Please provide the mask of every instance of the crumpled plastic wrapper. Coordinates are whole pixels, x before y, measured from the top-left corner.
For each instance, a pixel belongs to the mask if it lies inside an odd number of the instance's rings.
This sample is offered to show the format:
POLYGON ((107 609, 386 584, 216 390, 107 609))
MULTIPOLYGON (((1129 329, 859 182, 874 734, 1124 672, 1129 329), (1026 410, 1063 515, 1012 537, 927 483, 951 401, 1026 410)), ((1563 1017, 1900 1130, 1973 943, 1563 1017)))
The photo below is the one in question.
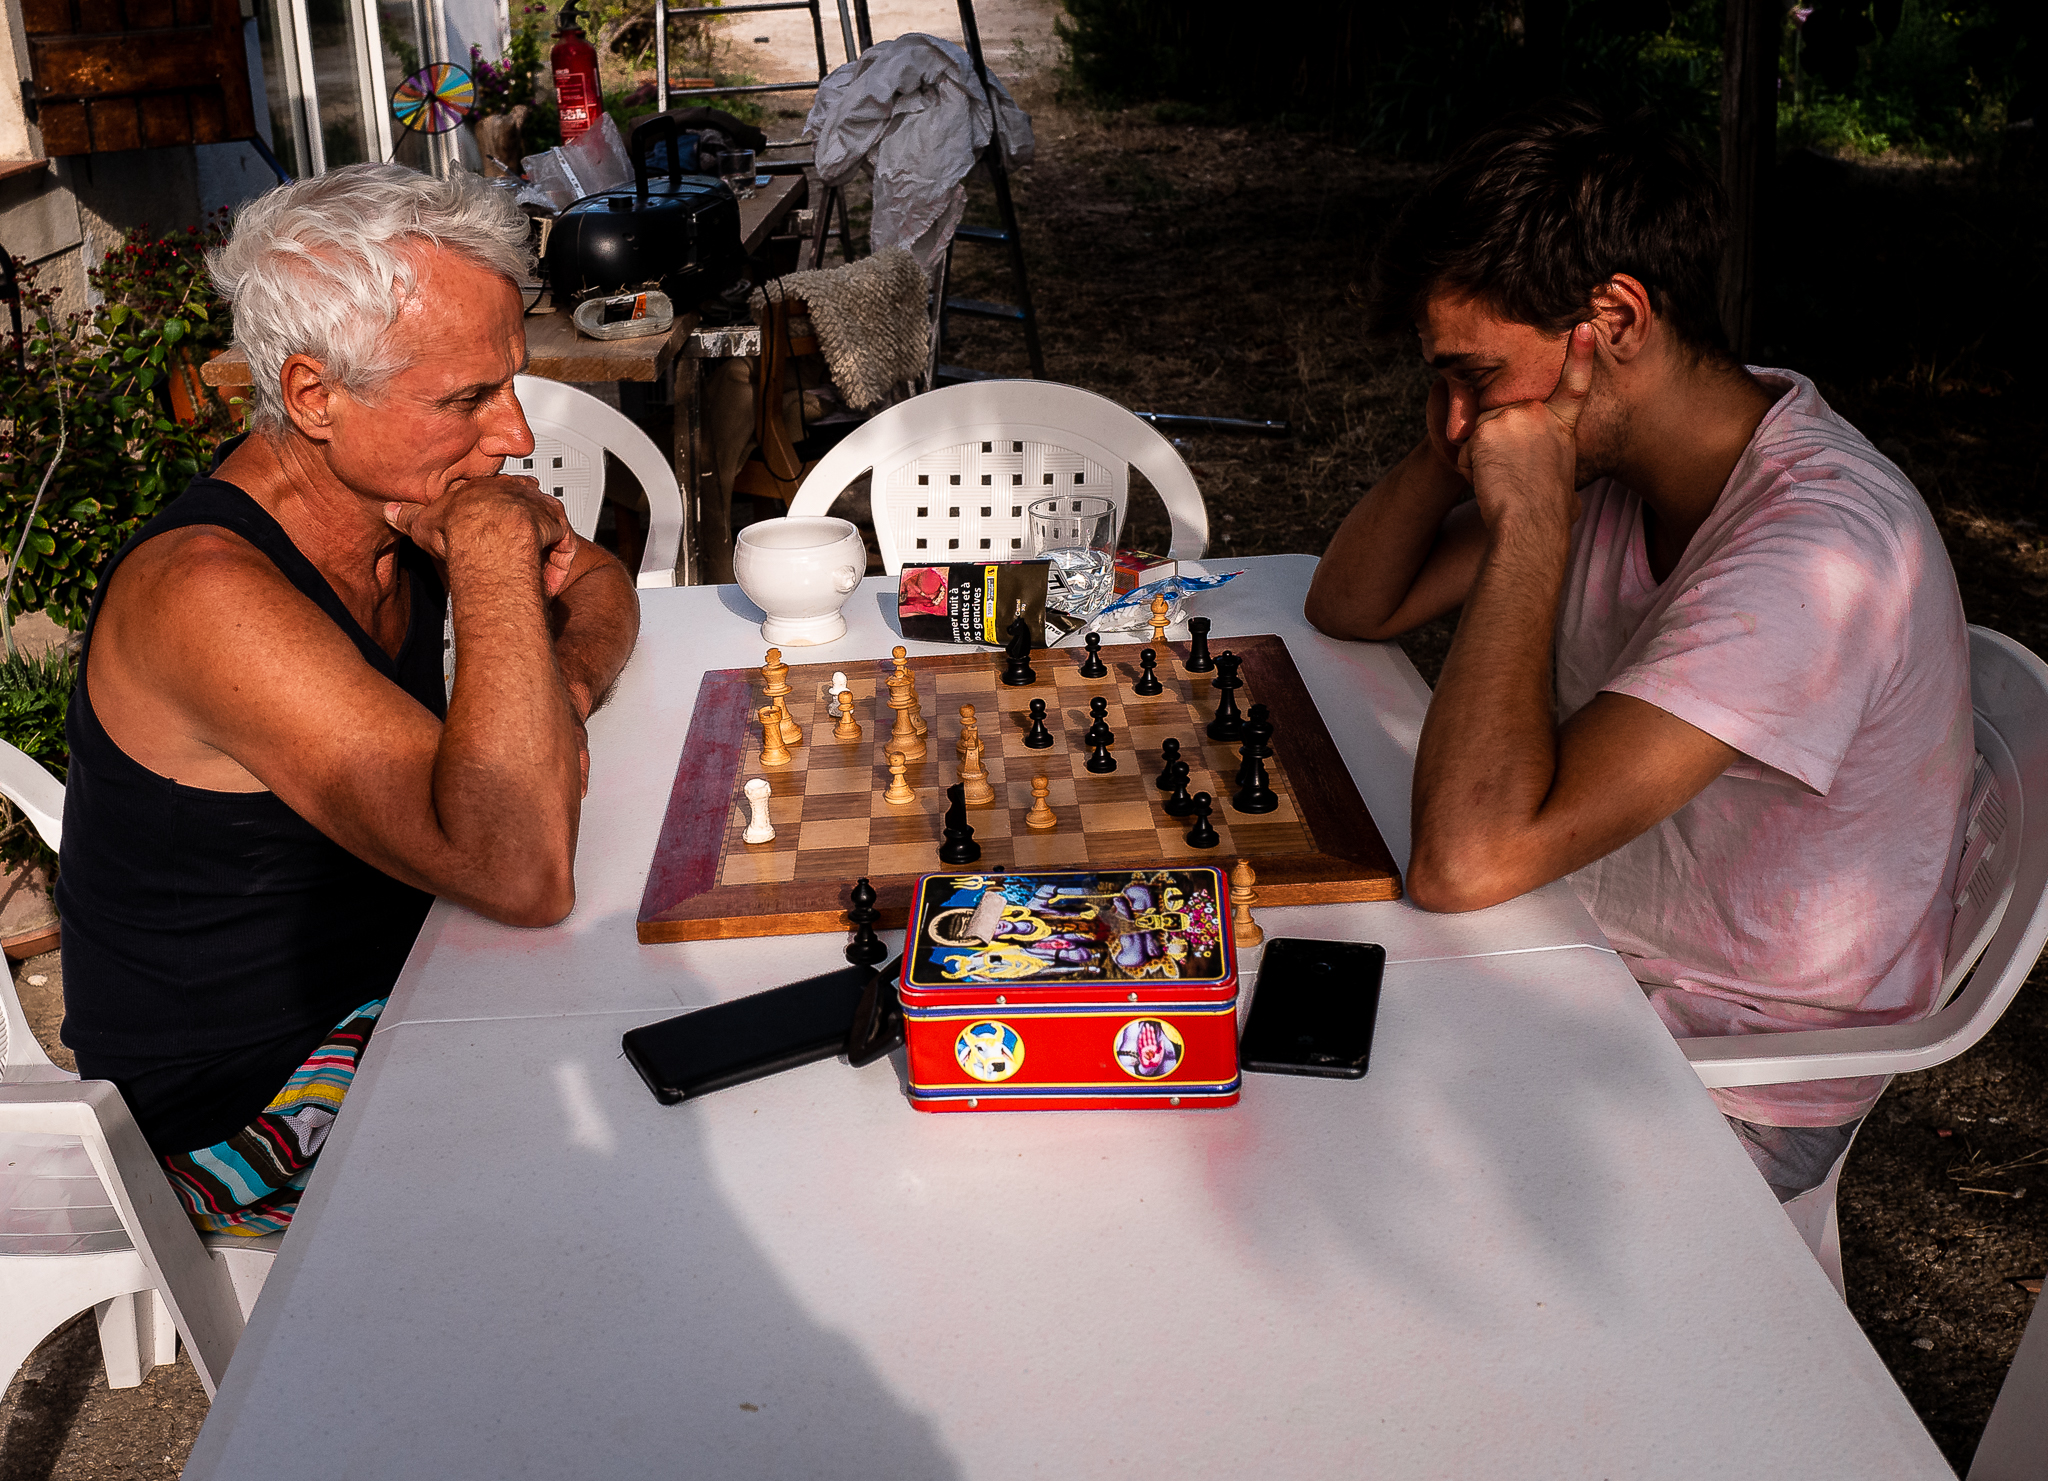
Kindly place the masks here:
POLYGON ((633 180, 632 164, 617 126, 608 113, 603 115, 597 125, 568 143, 521 159, 521 169, 530 187, 557 212, 586 197, 633 180))
POLYGON ((1126 631, 1149 626, 1152 620, 1151 603, 1156 596, 1165 596, 1170 604, 1169 625, 1178 625, 1185 620, 1185 598, 1192 594, 1214 590, 1235 579, 1242 571, 1218 574, 1178 574, 1138 586, 1109 604, 1081 631, 1102 633, 1126 631))

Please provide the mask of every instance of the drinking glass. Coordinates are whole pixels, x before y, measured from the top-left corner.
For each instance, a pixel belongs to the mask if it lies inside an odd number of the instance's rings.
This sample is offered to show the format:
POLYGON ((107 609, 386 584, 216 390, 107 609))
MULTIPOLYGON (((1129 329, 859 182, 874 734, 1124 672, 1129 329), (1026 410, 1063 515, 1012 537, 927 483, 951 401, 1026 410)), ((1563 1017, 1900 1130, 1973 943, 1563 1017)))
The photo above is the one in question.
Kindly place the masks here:
POLYGON ((1099 496, 1075 494, 1038 499, 1027 507, 1032 555, 1051 561, 1047 606, 1086 622, 1102 610, 1113 596, 1118 510, 1113 501, 1099 496))
POLYGON ((755 188, 756 154, 750 150, 724 152, 720 154, 718 165, 720 177, 737 198, 744 199, 752 197, 755 188))

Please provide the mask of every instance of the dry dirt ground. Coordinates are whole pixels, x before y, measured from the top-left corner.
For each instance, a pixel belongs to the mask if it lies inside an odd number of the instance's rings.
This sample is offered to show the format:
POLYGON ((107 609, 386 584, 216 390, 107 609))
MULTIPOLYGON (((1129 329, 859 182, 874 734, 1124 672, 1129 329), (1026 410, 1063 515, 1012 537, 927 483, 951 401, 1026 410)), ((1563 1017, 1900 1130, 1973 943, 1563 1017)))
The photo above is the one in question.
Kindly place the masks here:
MULTIPOLYGON (((1182 441, 1210 509, 1217 556, 1320 550, 1343 512, 1414 439, 1427 382, 1408 343, 1372 342, 1363 331, 1362 292, 1374 243, 1420 172, 1324 137, 1161 123, 1150 109, 1102 116, 1055 99, 1040 5, 1025 4, 1007 65, 1038 125, 1038 164, 1018 178, 1018 195, 1050 375, 1103 392, 1136 409, 1288 420, 1287 439, 1199 436, 1182 441)), ((1806 160, 1787 170, 1785 189, 1816 209, 1772 235, 1779 285, 1769 301, 1763 359, 1814 373, 1828 397, 1916 478, 1948 538, 1970 616, 2048 652, 2048 536, 2043 533, 2043 416, 2023 359, 1990 333, 1952 328, 1948 285, 1995 277, 2021 302, 2039 299, 2044 232, 2041 187, 1983 180, 1969 171, 1891 163, 1852 170, 1806 160)), ((1894 1084, 1857 1142, 1842 1189, 1841 1218, 1851 1308, 1946 1455, 1964 1470, 2048 1264, 2048 976, 2039 969, 2003 1022, 1968 1056, 1894 1084)), ((40 1354, 0 1407, 0 1477, 125 1478, 176 1474, 205 1407, 188 1361, 130 1392, 107 1393, 88 1325, 70 1351, 40 1354)), ((1021 371, 1022 343, 1008 326, 961 324, 944 358, 984 370, 1021 371)), ((993 253, 960 252, 961 292, 1001 300, 1010 290, 993 253)), ((1404 644, 1433 678, 1451 629, 1446 623, 1404 644)), ((55 1029, 52 961, 22 971, 50 980, 26 992, 42 1024, 55 1029)), ((952 6, 920 0, 913 23, 946 34, 952 6)), ((1137 512, 1132 541, 1163 549, 1164 519, 1137 512)))

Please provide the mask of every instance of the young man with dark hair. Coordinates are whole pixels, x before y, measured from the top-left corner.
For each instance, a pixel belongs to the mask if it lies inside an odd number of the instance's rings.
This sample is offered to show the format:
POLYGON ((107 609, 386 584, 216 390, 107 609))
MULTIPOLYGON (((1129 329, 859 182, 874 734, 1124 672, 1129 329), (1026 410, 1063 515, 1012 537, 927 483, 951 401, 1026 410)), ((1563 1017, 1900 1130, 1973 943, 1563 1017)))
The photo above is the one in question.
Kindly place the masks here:
MULTIPOLYGON (((1924 503, 1903 475, 1791 371, 1744 368, 1729 354, 1715 305, 1724 232, 1718 186, 1689 150, 1646 125, 1567 103, 1526 116, 1469 143, 1424 189, 1395 226, 1377 264, 1376 309, 1383 328, 1413 325, 1435 370, 1424 439, 1348 515, 1318 567, 1307 617, 1329 635, 1380 641, 1463 607, 1420 740, 1414 787, 1409 896, 1430 910, 1474 910, 1566 876, 1680 1037, 1903 1022, 1930 1010, 1940 979, 1973 756, 1965 624, 1951 567, 1924 503)), ((1872 1077, 1713 1092, 1781 1200, 1821 1183, 1884 1082, 1872 1077)))

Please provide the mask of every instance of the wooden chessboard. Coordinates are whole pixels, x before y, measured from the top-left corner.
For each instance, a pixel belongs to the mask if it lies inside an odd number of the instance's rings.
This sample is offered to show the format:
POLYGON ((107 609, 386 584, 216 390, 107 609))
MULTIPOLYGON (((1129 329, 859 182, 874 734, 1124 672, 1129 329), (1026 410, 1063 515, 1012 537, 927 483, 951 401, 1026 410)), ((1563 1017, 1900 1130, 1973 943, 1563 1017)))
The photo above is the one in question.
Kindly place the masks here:
POLYGON ((883 800, 889 777, 884 749, 896 717, 886 702, 890 660, 841 663, 864 734, 856 741, 837 741, 828 711, 832 664, 791 665, 787 709, 806 734, 786 766, 763 768, 756 710, 767 702, 759 669, 708 671, 700 688, 637 921, 642 943, 847 930, 847 895, 858 876, 871 879, 885 928, 904 926, 916 876, 945 868, 937 859, 947 788, 958 779, 959 706, 973 703, 995 801, 969 810, 984 871, 1147 867, 1251 861, 1262 905, 1395 899, 1401 894, 1399 873, 1281 638, 1268 635, 1211 642, 1242 657, 1240 709, 1264 703, 1276 728, 1267 770, 1281 807, 1262 816, 1238 813, 1228 805, 1241 755, 1237 744, 1210 741, 1203 730, 1218 703, 1208 675, 1184 671, 1185 644, 1161 645, 1158 671, 1166 692, 1146 699, 1132 693, 1141 643, 1102 648, 1108 678, 1082 678, 1080 650, 1034 651, 1035 685, 1012 688, 998 682, 1005 656, 981 650, 911 660, 927 731, 925 757, 908 766, 916 801, 897 805, 883 800), (1201 851, 1184 842, 1191 821, 1167 816, 1155 783, 1165 739, 1176 737, 1192 770, 1189 791, 1211 793, 1220 845, 1201 851), (1090 699, 1106 697, 1118 770, 1096 775, 1084 769, 1090 699), (750 814, 742 787, 755 776, 768 778, 774 841, 750 846, 740 838, 750 814), (1046 776, 1058 827, 1040 833, 1024 826, 1034 775, 1046 776), (1022 745, 1032 698, 1045 698, 1057 745, 1035 750, 1022 745))

